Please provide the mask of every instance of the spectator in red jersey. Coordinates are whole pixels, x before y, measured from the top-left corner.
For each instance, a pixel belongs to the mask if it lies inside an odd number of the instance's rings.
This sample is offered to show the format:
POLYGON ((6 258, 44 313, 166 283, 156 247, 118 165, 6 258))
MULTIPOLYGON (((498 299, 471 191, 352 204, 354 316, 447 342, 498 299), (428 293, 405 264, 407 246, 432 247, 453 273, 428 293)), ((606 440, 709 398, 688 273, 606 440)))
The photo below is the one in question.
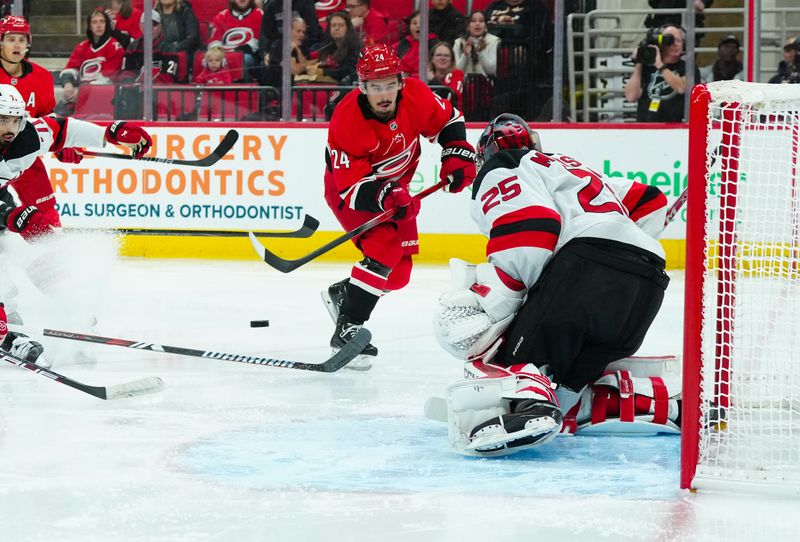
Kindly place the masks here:
POLYGON ((163 52, 186 52, 190 59, 200 42, 198 21, 188 1, 180 0, 156 0, 155 10, 160 13, 161 23, 161 31, 164 42, 161 48, 163 52))
POLYGON ((209 44, 209 49, 213 47, 219 47, 226 51, 237 51, 243 53, 243 60, 245 76, 245 80, 249 80, 258 62, 257 58, 259 44, 258 37, 263 16, 263 11, 256 7, 255 0, 229 0, 229 7, 216 15, 212 24, 212 33, 209 44))
POLYGON ((431 0, 432 8, 429 13, 429 30, 437 36, 440 40, 448 43, 452 46, 455 40, 464 33, 466 24, 464 15, 452 5, 451 0, 431 0))
POLYGON ((345 5, 345 9, 350 15, 352 24, 364 46, 373 45, 379 43, 388 43, 389 38, 389 30, 385 15, 370 7, 370 0, 346 0, 345 5))
POLYGON ((111 22, 109 17, 102 8, 97 8, 87 16, 87 39, 79 43, 73 51, 64 69, 59 76, 60 84, 76 86, 87 83, 110 84, 120 70, 125 50, 111 34, 111 22))
POLYGON ((211 47, 206 52, 202 64, 203 70, 194 79, 195 83, 199 85, 230 85, 232 82, 232 75, 230 70, 224 69, 226 65, 225 54, 224 50, 219 47, 211 47))
POLYGON ((500 38, 487 32, 487 28, 485 14, 478 10, 471 14, 467 29, 466 35, 455 40, 454 49, 456 66, 467 74, 478 74, 486 76, 495 76, 497 68, 497 54, 500 38))
POLYGON ((429 55, 428 72, 428 84, 436 86, 446 86, 452 89, 453 93, 440 90, 435 91, 435 93, 451 101, 454 106, 458 106, 461 101, 463 88, 464 74, 462 70, 456 68, 455 61, 455 56, 452 48, 448 42, 441 41, 432 47, 429 55))
POLYGON ((110 0, 110 7, 106 12, 111 19, 114 36, 125 49, 131 41, 141 37, 141 29, 139 23, 142 13, 140 9, 132 7, 131 0, 110 0))
POLYGON ((355 69, 361 47, 358 37, 346 12, 337 12, 328 16, 327 23, 327 28, 323 36, 320 47, 311 55, 319 61, 309 63, 306 70, 309 75, 319 77, 324 76, 338 83, 349 85, 355 80, 355 69))
MULTIPOLYGON (((395 46, 397 53, 401 60, 401 68, 404 74, 411 77, 419 77, 419 43, 421 31, 420 26, 419 10, 412 13, 407 20, 408 30, 408 35, 395 46)), ((437 36, 432 33, 428 34, 429 49, 438 41, 437 36)))

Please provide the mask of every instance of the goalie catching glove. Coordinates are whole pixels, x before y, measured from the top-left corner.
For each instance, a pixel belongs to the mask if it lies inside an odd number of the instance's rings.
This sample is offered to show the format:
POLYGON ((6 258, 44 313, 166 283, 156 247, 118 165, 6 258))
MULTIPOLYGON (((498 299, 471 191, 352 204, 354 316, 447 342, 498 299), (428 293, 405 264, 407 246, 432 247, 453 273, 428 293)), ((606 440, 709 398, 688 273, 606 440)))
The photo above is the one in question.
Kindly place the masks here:
POLYGON ((27 241, 31 241, 45 235, 53 232, 54 230, 47 218, 36 206, 26 206, 12 207, 4 203, 0 202, 0 228, 6 227, 11 231, 19 234, 27 241))
POLYGON ((105 140, 110 143, 130 147, 133 157, 140 158, 146 154, 150 149, 152 145, 152 140, 150 135, 142 128, 133 123, 121 121, 117 121, 107 127, 105 134, 105 140))
POLYGON ((486 350, 495 343, 511 322, 524 300, 527 291, 524 285, 490 263, 483 263, 476 266, 457 259, 450 259, 451 289, 441 295, 439 299, 440 309, 434 318, 434 333, 437 340, 444 349, 459 359, 473 359, 486 354, 486 350))
POLYGON ((457 193, 471 185, 477 176, 475 161, 475 149, 466 141, 453 141, 444 145, 441 156, 441 161, 440 180, 448 182, 447 190, 452 193, 457 193))

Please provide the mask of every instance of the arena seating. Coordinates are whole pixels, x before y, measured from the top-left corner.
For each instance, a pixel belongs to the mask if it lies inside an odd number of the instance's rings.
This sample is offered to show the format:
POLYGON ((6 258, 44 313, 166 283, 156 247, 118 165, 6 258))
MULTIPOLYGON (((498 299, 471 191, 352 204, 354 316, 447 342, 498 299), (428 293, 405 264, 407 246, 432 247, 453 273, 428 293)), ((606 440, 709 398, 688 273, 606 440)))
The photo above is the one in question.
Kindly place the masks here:
MULTIPOLYGON (((233 82, 238 82, 244 80, 244 55, 242 52, 233 51, 229 52, 225 52, 226 70, 232 72, 232 78, 233 82)), ((202 64, 205 53, 204 51, 197 51, 194 56, 192 74, 199 74, 202 70, 202 64)))

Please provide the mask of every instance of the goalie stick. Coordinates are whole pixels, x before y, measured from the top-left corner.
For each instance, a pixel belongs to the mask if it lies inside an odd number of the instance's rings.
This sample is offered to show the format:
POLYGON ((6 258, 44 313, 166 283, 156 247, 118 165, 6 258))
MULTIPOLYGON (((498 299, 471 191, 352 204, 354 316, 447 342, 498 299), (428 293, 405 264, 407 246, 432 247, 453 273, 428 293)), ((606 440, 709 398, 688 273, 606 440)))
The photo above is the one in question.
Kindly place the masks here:
MULTIPOLYGON (((250 232, 242 231, 216 230, 186 230, 164 229, 116 229, 112 231, 122 234, 131 235, 163 235, 186 236, 207 236, 230 237, 248 237, 250 232)), ((258 232, 253 233, 256 237, 275 238, 308 238, 315 232, 319 226, 319 221, 306 213, 303 224, 299 229, 292 231, 258 232)))
POLYGON ((13 364, 44 376, 75 389, 104 400, 113 400, 158 392, 163 388, 164 384, 159 377, 149 377, 111 386, 93 386, 81 383, 51 370, 26 361, 4 352, 0 352, 0 356, 6 361, 13 364))
POLYGON ((115 338, 48 329, 43 330, 44 336, 143 350, 188 356, 251 364, 329 373, 338 371, 362 352, 371 340, 371 333, 365 328, 363 328, 335 354, 323 363, 312 363, 255 356, 209 351, 115 338))
POLYGON ((137 158, 130 155, 115 153, 99 152, 87 150, 82 151, 82 155, 128 160, 134 160, 161 163, 175 165, 182 165, 196 167, 209 167, 217 163, 221 158, 227 154, 238 140, 240 134, 235 130, 229 130, 214 150, 206 156, 197 160, 190 160, 150 157, 145 156, 137 158))
MULTIPOLYGON (((283 259, 265 248, 257 239, 256 233, 250 232, 249 237, 254 249, 265 263, 284 273, 288 273, 302 266, 323 254, 381 223, 388 221, 398 210, 391 209, 381 213, 363 224, 302 257, 294 260, 283 259)), ((415 196, 418 201, 447 185, 447 181, 440 182, 424 190, 415 196)))

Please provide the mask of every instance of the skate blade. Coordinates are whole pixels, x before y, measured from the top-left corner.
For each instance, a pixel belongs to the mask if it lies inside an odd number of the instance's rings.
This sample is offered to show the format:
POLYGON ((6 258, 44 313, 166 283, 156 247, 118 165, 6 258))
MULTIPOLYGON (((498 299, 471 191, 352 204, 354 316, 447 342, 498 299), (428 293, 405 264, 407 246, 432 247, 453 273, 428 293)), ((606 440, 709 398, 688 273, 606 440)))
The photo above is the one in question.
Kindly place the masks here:
POLYGON ((327 289, 320 292, 321 297, 326 309, 335 325, 338 317, 338 313, 332 299, 329 295, 327 289))
MULTIPOLYGON (((540 418, 531 420, 527 422, 525 429, 511 433, 498 433, 475 437, 465 449, 469 451, 480 452, 494 452, 502 450, 510 443, 525 438, 547 435, 547 433, 552 433, 553 438, 556 435, 559 424, 550 417, 545 416, 540 418)), ((551 438, 544 438, 531 445, 539 445, 549 441, 551 438)))
MULTIPOLYGON (((360 354, 347 363, 342 369, 346 369, 363 372, 368 371, 371 369, 375 359, 375 356, 369 356, 360 354)), ((337 348, 331 348, 331 355, 334 355, 340 350, 337 348)))

